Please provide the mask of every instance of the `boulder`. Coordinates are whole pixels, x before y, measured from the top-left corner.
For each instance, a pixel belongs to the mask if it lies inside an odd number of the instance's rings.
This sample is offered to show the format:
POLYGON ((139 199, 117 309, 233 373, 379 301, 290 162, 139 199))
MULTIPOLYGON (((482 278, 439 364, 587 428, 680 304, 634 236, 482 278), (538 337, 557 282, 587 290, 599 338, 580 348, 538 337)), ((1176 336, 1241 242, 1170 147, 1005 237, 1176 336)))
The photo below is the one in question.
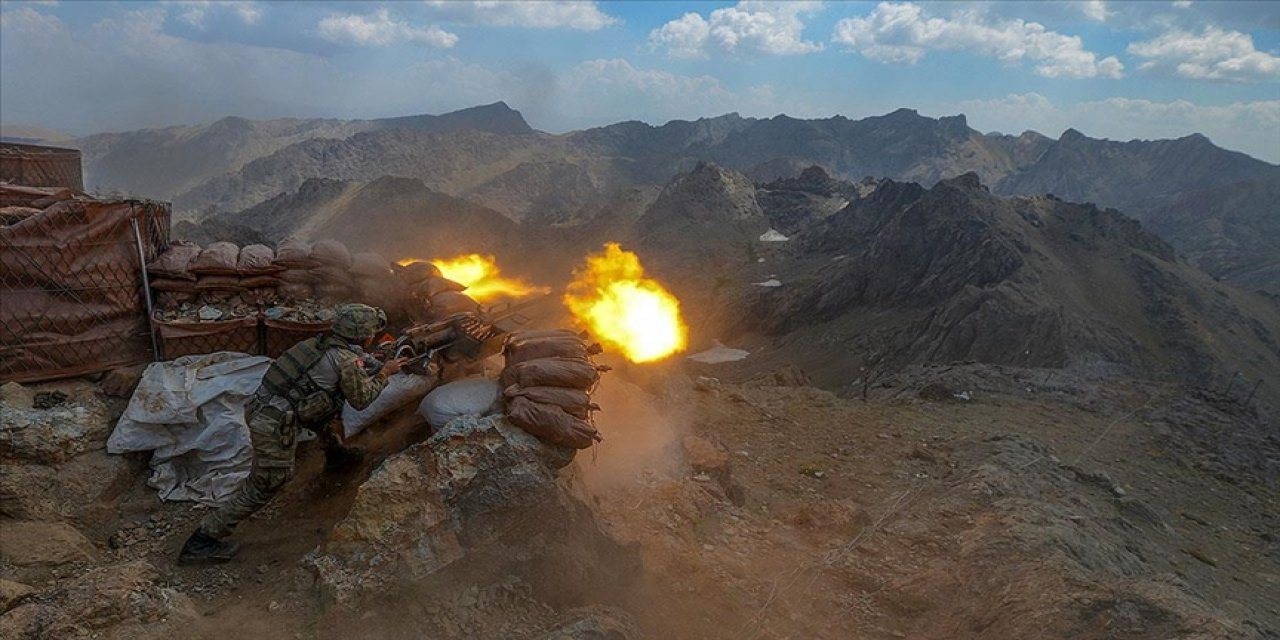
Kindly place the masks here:
POLYGON ((44 638, 159 639, 188 636, 181 630, 199 616, 190 600, 178 591, 156 585, 158 573, 149 563, 139 560, 99 568, 60 583, 0 616, 0 637, 17 640, 44 638))
POLYGON ((34 409, 29 402, 24 407, 21 400, 26 395, 11 389, 5 392, 0 409, 0 462, 24 461, 45 464, 60 463, 86 451, 104 448, 111 429, 109 409, 94 386, 88 382, 77 381, 58 385, 58 391, 66 394, 66 400, 46 409, 34 409))
POLYGON ((125 458, 100 451, 89 451, 57 467, 37 464, 0 463, 0 515, 19 520, 42 521, 69 520, 85 527, 100 524, 109 518, 119 500, 133 479, 128 462, 125 458))
POLYGON ((0 578, 0 614, 3 614, 22 602, 26 597, 34 593, 34 589, 27 585, 9 580, 0 578))
POLYGON ((477 418, 464 416, 452 421, 431 438, 387 459, 361 487, 347 517, 335 527, 326 541, 302 561, 316 574, 322 593, 340 602, 353 604, 366 594, 394 592, 410 584, 426 589, 439 584, 481 583, 493 576, 509 574, 544 576, 554 584, 535 585, 535 592, 570 603, 638 568, 638 554, 604 534, 587 507, 561 489, 553 470, 566 464, 573 452, 544 444, 507 423, 502 417, 477 418))
POLYGON ((115 368, 108 372, 100 383, 105 394, 111 397, 129 399, 140 381, 146 365, 140 364, 115 368))
POLYGON ((5 521, 0 524, 0 559, 16 566, 55 566, 80 561, 93 560, 97 552, 90 541, 74 528, 64 523, 5 521))
POLYGON ((34 393, 32 390, 25 386, 16 382, 10 382, 0 386, 0 407, 19 409, 29 409, 33 407, 34 393))

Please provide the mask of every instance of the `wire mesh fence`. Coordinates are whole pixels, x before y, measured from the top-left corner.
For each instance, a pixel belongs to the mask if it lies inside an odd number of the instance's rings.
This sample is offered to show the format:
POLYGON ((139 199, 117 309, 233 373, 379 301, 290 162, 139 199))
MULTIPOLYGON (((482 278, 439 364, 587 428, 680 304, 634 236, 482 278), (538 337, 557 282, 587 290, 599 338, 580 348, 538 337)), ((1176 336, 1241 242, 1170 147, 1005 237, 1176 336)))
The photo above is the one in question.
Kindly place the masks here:
POLYGON ((166 203, 146 201, 103 201, 76 199, 60 202, 14 224, 0 227, 0 382, 50 379, 96 372, 153 359, 143 280, 143 262, 153 260, 169 243, 170 211, 166 203))

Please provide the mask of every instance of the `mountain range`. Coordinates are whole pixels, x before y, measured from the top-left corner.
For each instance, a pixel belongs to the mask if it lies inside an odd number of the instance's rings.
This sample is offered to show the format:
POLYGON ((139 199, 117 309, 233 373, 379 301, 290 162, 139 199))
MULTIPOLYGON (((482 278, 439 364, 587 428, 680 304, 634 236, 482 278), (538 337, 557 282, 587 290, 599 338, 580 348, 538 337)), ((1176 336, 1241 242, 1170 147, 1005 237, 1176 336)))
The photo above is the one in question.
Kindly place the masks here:
POLYGON ((1090 138, 1070 129, 1055 140, 1031 131, 1017 136, 981 133, 969 127, 963 115, 930 119, 908 108, 865 119, 746 118, 733 114, 654 126, 632 121, 558 135, 536 131, 515 111, 502 102, 436 116, 414 116, 376 120, 250 120, 230 117, 211 124, 89 136, 68 143, 84 150, 88 185, 173 201, 177 211, 195 219, 243 211, 298 188, 309 178, 366 183, 388 176, 417 179, 428 189, 467 200, 516 220, 566 226, 579 224, 629 198, 655 198, 670 179, 706 161, 736 171, 759 183, 794 178, 806 167, 819 166, 835 178, 854 182, 870 176, 926 185, 971 172, 999 195, 1043 195, 1115 209, 1141 222, 1211 274, 1246 287, 1280 293, 1278 213, 1273 195, 1280 184, 1280 167, 1218 147, 1199 134, 1173 140, 1115 142, 1090 138))

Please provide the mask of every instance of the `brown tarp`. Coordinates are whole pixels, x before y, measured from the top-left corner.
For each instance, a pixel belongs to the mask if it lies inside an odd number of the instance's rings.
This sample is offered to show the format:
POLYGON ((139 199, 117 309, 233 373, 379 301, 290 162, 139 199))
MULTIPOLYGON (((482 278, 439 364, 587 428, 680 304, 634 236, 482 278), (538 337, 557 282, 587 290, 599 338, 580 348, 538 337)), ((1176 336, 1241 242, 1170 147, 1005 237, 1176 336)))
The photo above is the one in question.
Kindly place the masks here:
MULTIPOLYGON (((0 382, 40 380, 85 374, 152 359, 138 248, 131 221, 138 219, 146 261, 153 260, 168 241, 169 205, 147 201, 102 201, 78 198, 57 203, 15 225, 0 227, 0 382)), ((22 197, 12 187, 0 186, 0 197, 22 197)))
POLYGON ((5 143, 0 145, 0 181, 17 185, 62 187, 80 191, 84 189, 82 175, 80 150, 24 144, 5 143))

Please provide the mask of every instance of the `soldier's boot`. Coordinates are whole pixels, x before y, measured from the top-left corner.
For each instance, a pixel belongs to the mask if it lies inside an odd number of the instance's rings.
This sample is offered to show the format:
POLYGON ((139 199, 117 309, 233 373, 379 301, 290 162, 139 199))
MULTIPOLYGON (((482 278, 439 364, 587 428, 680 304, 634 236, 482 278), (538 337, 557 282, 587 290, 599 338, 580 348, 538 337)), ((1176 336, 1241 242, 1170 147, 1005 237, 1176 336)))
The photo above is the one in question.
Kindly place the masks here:
POLYGON ((212 537, 198 528, 187 540, 183 546, 178 559, 178 564, 184 566, 200 564, 214 564, 227 562, 233 558, 239 549, 239 545, 233 542, 212 537))
POLYGON ((358 465, 364 460, 365 450, 360 447, 347 447, 335 444, 325 448, 325 462, 324 469, 329 472, 345 470, 358 465))

